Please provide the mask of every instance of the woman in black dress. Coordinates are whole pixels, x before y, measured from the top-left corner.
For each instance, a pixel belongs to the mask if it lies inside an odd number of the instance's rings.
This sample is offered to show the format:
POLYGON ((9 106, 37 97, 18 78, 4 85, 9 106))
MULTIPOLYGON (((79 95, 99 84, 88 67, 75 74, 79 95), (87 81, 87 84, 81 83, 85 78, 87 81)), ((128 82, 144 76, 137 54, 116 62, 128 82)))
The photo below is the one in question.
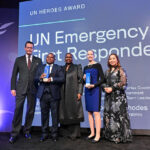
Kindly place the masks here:
POLYGON ((65 57, 65 62, 67 63, 63 67, 65 75, 65 82, 62 87, 62 94, 60 104, 59 112, 60 128, 60 134, 63 136, 69 137, 70 139, 74 140, 79 137, 80 137, 80 122, 84 121, 84 118, 82 104, 81 98, 83 90, 82 78, 83 76, 82 70, 82 66, 81 65, 77 65, 72 63, 72 55, 71 53, 67 53, 65 57))
POLYGON ((103 120, 104 122, 104 137, 107 139, 116 143, 123 142, 127 142, 132 141, 132 135, 130 127, 130 123, 129 116, 127 111, 128 107, 127 100, 125 92, 125 88, 127 81, 125 73, 123 69, 120 65, 119 59, 117 55, 115 54, 111 54, 108 59, 108 69, 105 74, 105 78, 106 82, 103 86, 106 93, 105 95, 104 114, 103 120))

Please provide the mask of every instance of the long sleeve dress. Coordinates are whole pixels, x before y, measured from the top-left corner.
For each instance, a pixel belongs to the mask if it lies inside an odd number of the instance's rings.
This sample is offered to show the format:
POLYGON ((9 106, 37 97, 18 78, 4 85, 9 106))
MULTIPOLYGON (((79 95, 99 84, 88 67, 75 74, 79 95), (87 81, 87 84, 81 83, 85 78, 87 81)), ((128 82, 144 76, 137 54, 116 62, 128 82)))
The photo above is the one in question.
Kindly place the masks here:
POLYGON ((74 138, 80 137, 80 122, 83 122, 84 120, 84 116, 83 112, 82 101, 81 100, 77 100, 77 94, 81 94, 82 96, 83 89, 82 78, 83 76, 82 67, 81 65, 71 64, 67 72, 66 69, 66 64, 63 68, 63 69, 65 73, 65 82, 62 86, 61 97, 61 99, 59 107, 59 119, 61 128, 60 129, 60 134, 63 136, 67 136, 73 139, 74 138))
POLYGON ((115 70, 111 72, 108 70, 106 71, 105 76, 106 83, 104 84, 103 85, 104 89, 106 87, 112 87, 113 91, 111 93, 107 93, 105 94, 104 109, 104 114, 103 118, 104 126, 104 137, 107 139, 116 143, 123 142, 128 142, 132 141, 132 135, 130 127, 130 123, 129 116, 127 111, 128 107, 127 100, 125 92, 125 88, 127 81, 126 76, 124 70, 120 67, 121 68, 116 68, 115 70))
POLYGON ((90 89, 89 89, 85 87, 85 96, 86 110, 90 112, 99 112, 101 107, 101 84, 102 84, 104 80, 104 76, 103 71, 101 65, 102 64, 96 63, 94 64, 92 64, 84 67, 84 74, 89 73, 90 73, 90 75, 91 79, 90 84, 94 84, 95 86, 94 88, 90 89))

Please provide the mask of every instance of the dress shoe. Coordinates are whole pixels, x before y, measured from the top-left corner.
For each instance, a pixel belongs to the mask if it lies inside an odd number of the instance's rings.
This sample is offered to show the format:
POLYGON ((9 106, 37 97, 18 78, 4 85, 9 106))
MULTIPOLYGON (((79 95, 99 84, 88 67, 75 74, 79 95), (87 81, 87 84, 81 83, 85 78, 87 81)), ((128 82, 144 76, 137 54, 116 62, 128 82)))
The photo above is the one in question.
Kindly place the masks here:
POLYGON ((31 134, 30 133, 26 133, 25 136, 25 138, 30 140, 31 138, 31 134))
POLYGON ((56 137, 52 137, 52 141, 55 142, 59 141, 58 140, 58 138, 56 137))
POLYGON ((119 138, 116 138, 114 142, 117 144, 121 141, 120 140, 119 138))
POLYGON ((14 144, 16 141, 16 137, 11 136, 9 140, 9 142, 10 144, 14 144))
POLYGON ((92 138, 91 143, 95 143, 94 144, 99 142, 101 140, 99 139, 97 140, 93 139, 92 138))
POLYGON ((74 137, 70 136, 69 139, 72 139, 70 140, 75 141, 76 139, 76 137, 74 137))
POLYGON ((96 136, 92 136, 90 137, 88 136, 84 139, 89 140, 95 139, 93 138, 96 136))
POLYGON ((48 139, 48 136, 44 136, 46 137, 42 136, 40 139, 40 142, 43 142, 48 139))

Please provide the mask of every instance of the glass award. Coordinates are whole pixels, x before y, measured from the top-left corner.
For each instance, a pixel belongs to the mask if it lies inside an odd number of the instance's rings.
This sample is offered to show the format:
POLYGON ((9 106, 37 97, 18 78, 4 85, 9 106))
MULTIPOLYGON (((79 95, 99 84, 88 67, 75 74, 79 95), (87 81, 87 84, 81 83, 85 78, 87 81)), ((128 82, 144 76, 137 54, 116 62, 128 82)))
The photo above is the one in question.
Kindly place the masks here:
POLYGON ((46 65, 44 69, 44 73, 47 75, 43 78, 43 82, 47 82, 49 77, 49 73, 50 67, 49 65, 46 65))
POLYGON ((86 85, 85 86, 91 85, 90 84, 90 80, 91 76, 90 78, 90 73, 86 73, 86 85))

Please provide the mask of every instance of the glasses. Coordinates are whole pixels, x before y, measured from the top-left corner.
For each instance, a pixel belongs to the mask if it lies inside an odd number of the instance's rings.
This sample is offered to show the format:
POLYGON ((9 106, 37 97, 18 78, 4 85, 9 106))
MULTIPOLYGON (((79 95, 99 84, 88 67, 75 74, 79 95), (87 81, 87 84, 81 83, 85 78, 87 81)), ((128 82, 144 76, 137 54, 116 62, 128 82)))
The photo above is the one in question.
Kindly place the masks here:
POLYGON ((28 49, 33 49, 33 47, 25 47, 28 49))

